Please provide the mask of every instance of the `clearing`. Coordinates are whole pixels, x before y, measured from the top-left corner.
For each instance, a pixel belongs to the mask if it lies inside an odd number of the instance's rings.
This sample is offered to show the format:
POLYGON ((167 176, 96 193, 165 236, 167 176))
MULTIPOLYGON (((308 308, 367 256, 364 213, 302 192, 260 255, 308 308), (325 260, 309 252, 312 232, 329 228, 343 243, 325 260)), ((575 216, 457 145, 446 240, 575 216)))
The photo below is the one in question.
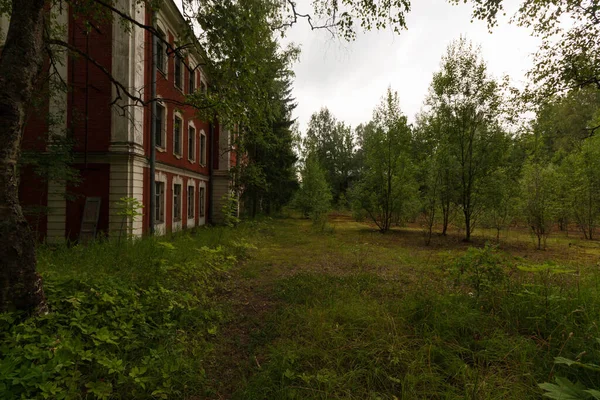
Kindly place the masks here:
POLYGON ((435 236, 430 246, 425 246, 423 232, 417 227, 398 228, 382 235, 365 223, 358 223, 343 215, 334 215, 325 232, 317 232, 308 220, 284 219, 263 223, 250 240, 257 247, 246 261, 235 268, 219 294, 221 302, 229 308, 230 319, 222 326, 207 371, 211 388, 208 398, 269 399, 418 399, 474 399, 539 398, 542 392, 537 384, 554 380, 554 375, 575 376, 597 385, 598 376, 554 365, 554 356, 574 357, 599 336, 596 322, 597 310, 599 243, 579 240, 579 233, 558 233, 548 239, 547 251, 535 250, 534 240, 528 233, 516 230, 502 233, 499 249, 489 251, 495 261, 485 264, 485 255, 477 254, 468 259, 484 259, 480 270, 475 273, 462 261, 469 246, 480 247, 495 240, 495 232, 478 230, 471 244, 462 243, 460 232, 453 232, 447 237, 435 236))

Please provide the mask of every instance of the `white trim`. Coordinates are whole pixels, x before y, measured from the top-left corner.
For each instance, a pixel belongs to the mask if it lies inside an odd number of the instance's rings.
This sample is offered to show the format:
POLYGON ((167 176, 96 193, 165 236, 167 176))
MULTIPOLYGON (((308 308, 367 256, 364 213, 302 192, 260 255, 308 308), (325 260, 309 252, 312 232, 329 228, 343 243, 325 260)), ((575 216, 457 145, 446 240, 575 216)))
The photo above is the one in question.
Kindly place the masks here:
MULTIPOLYGON (((164 53, 164 59, 165 61, 164 70, 157 66, 157 71, 163 75, 164 79, 168 81, 169 63, 168 48, 166 44, 162 42, 165 52, 164 53)), ((157 18, 157 27, 160 32, 164 34, 164 38, 167 43, 169 43, 169 31, 165 24, 162 20, 162 18, 159 13, 159 15, 157 18)))
POLYGON ((192 171, 177 167, 172 166, 158 161, 156 163, 156 168, 169 173, 184 176, 184 177, 200 179, 205 180, 209 180, 209 177, 206 175, 192 171))
POLYGON ((183 189, 184 186, 182 177, 177 175, 178 176, 173 176, 171 185, 172 189, 171 195, 172 201, 172 232, 176 232, 182 230, 182 224, 183 214, 182 205, 183 203, 182 198, 184 194, 183 189), (181 189, 179 203, 180 217, 179 221, 175 220, 175 190, 174 192, 175 185, 180 185, 181 189))
POLYGON ((193 228, 195 225, 195 218, 198 213, 200 213, 196 211, 196 199, 198 196, 197 194, 198 192, 195 179, 188 178, 186 185, 186 228, 193 228), (193 193, 194 195, 192 201, 193 210, 193 214, 190 218, 188 211, 189 211, 189 188, 193 186, 193 193))
POLYGON ((197 212, 198 216, 198 225, 201 226, 206 224, 206 218, 207 214, 206 210, 207 200, 207 195, 206 182, 207 181, 201 180, 198 185, 197 196, 197 200, 198 208, 197 212), (204 203, 204 213, 201 212, 201 208, 202 200, 200 195, 201 191, 201 189, 204 189, 204 193, 203 197, 204 203))
MULTIPOLYGON (((186 68, 188 72, 188 74, 192 76, 194 81, 194 90, 190 92, 190 88, 189 85, 190 81, 189 76, 186 82, 187 90, 188 94, 192 94, 196 92, 198 90, 198 86, 197 71, 192 65, 190 61, 188 61, 188 67, 190 68, 186 68)), ((189 55, 188 58, 189 60, 189 55)))
POLYGON ((166 199, 167 191, 167 185, 168 179, 166 174, 160 171, 155 171, 155 182, 160 182, 164 184, 163 203, 163 221, 159 223, 155 222, 154 228, 157 234, 161 235, 166 233, 166 211, 167 197, 166 199))
MULTIPOLYGON (((185 71, 186 67, 185 58, 183 54, 176 52, 173 55, 174 66, 174 70, 173 85, 175 89, 179 91, 183 94, 185 94, 185 88, 186 84, 185 79, 185 71), (176 68, 177 60, 181 60, 181 87, 177 87, 177 79, 175 75, 177 70, 176 68)), ((176 44, 175 47, 177 47, 176 44)), ((174 40, 175 42, 175 37, 174 40)))
POLYGON ((207 164, 207 146, 208 148, 207 136, 204 130, 200 128, 199 134, 199 138, 198 136, 199 141, 198 145, 199 149, 199 154, 198 161, 201 166, 205 167, 207 164), (202 137, 204 137, 204 149, 202 149, 202 137))
POLYGON ((184 119, 182 115, 179 111, 175 110, 174 109, 173 116, 173 128, 172 130, 173 136, 172 140, 173 148, 172 154, 176 157, 180 159, 183 157, 183 130, 185 123, 184 119), (178 153, 176 152, 175 145, 175 122, 176 118, 179 118, 181 122, 180 127, 181 132, 180 139, 180 152, 178 153))
MULTIPOLYGON (((167 123, 169 112, 168 105, 162 101, 162 97, 158 93, 156 97, 161 99, 160 101, 157 101, 157 109, 159 105, 164 108, 163 121, 162 123, 163 127, 161 136, 162 140, 163 146, 155 146, 158 151, 163 152, 167 152, 168 148, 167 139, 168 135, 167 134, 167 127, 168 127, 167 123)), ((152 121, 153 125, 155 122, 156 116, 154 116, 154 121, 152 121)))
POLYGON ((188 121, 187 134, 187 158, 191 163, 195 163, 196 160, 197 150, 199 144, 198 140, 197 135, 198 130, 196 128, 192 120, 188 121), (194 134, 193 153, 193 157, 189 159, 189 146, 190 128, 194 129, 194 134))

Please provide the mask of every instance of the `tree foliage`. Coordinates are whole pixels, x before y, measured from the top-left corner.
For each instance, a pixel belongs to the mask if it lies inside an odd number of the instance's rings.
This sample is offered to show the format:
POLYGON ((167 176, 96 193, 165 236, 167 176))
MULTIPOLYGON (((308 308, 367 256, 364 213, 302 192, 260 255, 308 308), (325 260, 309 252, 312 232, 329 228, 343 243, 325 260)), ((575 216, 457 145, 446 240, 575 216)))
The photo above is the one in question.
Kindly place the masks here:
POLYGON ((331 191, 326 179, 326 175, 324 170, 320 165, 317 157, 313 154, 308 153, 307 157, 301 172, 301 185, 296 195, 295 202, 296 207, 301 211, 303 215, 311 218, 315 225, 323 227, 327 217, 327 213, 331 207, 332 196, 331 191))
POLYGON ((489 76, 485 62, 481 58, 480 51, 465 39, 461 38, 451 44, 442 60, 441 70, 434 75, 427 101, 430 112, 434 114, 439 127, 435 131, 434 146, 438 151, 443 162, 440 166, 453 166, 457 179, 452 183, 453 177, 449 175, 445 187, 458 187, 457 201, 463 213, 465 226, 465 239, 469 240, 476 220, 483 210, 485 205, 484 186, 486 177, 500 165, 502 154, 508 143, 500 123, 500 112, 501 98, 497 82, 489 76))
POLYGON ((411 144, 411 131, 407 123, 407 119, 400 110, 399 98, 397 93, 389 89, 373 113, 373 120, 369 125, 369 129, 365 129, 363 138, 364 168, 361 178, 354 187, 352 191, 352 199, 356 206, 362 208, 373 222, 377 225, 381 233, 389 230, 393 223, 400 223, 408 217, 413 209, 415 197, 417 192, 414 177, 414 167, 410 156, 411 144))
POLYGON ((313 113, 309 121, 304 145, 306 152, 314 153, 320 164, 325 170, 328 183, 332 189, 333 199, 337 204, 341 196, 345 196, 352 179, 355 175, 355 167, 354 148, 355 144, 354 137, 351 128, 342 122, 337 120, 327 108, 322 108, 319 112, 313 113))

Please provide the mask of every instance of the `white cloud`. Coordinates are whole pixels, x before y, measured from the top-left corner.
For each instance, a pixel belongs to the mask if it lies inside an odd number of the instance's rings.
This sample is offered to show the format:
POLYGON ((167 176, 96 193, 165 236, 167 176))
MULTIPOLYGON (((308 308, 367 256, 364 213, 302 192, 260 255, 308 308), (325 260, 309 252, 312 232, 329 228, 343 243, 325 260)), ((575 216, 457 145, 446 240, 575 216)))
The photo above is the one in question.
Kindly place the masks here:
MULTIPOLYGON (((374 108, 388 86, 399 92, 402 109, 411 121, 420 109, 427 92, 433 73, 438 70, 441 58, 450 42, 462 35, 481 46, 483 55, 492 74, 498 78, 507 73, 516 82, 524 82, 524 75, 531 65, 531 56, 540 42, 535 38, 530 37, 528 30, 510 24, 505 20, 490 34, 485 23, 478 21, 471 23, 471 7, 467 5, 452 6, 443 0, 415 0, 407 18, 408 30, 396 35, 389 31, 370 32, 359 34, 356 41, 349 43, 332 38, 326 31, 311 31, 307 24, 300 21, 288 33, 286 42, 292 41, 301 45, 302 51, 299 62, 293 66, 296 74, 294 94, 298 103, 295 115, 300 123, 300 129, 304 131, 311 114, 324 106, 328 107, 338 119, 355 126, 370 119, 374 108)), ((509 15, 517 9, 518 3, 512 0, 505 3, 509 15)))

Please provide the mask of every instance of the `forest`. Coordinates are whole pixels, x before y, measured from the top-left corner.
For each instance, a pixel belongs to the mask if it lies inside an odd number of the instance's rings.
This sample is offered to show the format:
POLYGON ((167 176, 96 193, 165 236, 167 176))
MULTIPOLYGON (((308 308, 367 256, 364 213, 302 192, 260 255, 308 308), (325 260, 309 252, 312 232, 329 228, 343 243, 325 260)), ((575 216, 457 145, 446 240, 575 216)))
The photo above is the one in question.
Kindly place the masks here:
MULTIPOLYGON (((600 40, 600 5, 597 0, 524 0, 512 20, 542 40, 525 85, 517 88, 509 78, 493 76, 475 39, 456 37, 442 54, 419 113, 413 120, 401 110, 402 99, 411 94, 390 86, 373 109, 371 119, 353 127, 319 104, 302 132, 295 117, 294 65, 302 51, 295 43, 284 47, 279 40, 296 23, 350 42, 365 31, 387 29, 402 36, 411 4, 407 0, 365 1, 313 1, 306 15, 295 1, 184 0, 180 7, 187 35, 181 38, 198 45, 212 81, 208 89, 187 94, 178 107, 190 106, 204 121, 231 121, 231 147, 239 156, 228 177, 233 187, 223 199, 222 222, 176 231, 98 236, 89 242, 37 242, 28 209, 19 203, 19 175, 29 167, 45 182, 58 181, 77 187, 73 145, 44 132, 44 150, 25 151, 20 148, 29 116, 50 92, 66 94, 74 90, 60 79, 60 56, 89 59, 90 55, 60 39, 65 34, 52 10, 63 1, 0 0, 0 17, 11 18, 0 57, 0 313, 0 398, 5 399, 563 399, 600 399, 600 40)), ((112 0, 63 0, 91 32, 98 21, 122 24, 127 33, 139 28, 154 38, 161 34, 155 26, 142 24, 112 0)), ((164 98, 140 97, 105 67, 103 72, 117 97, 110 106, 122 113, 134 107, 154 108, 164 98)), ((485 21, 492 32, 498 25, 504 1, 471 0, 473 19, 485 21)), ((149 211, 132 198, 121 198, 123 223, 139 220, 149 211)), ((180 49, 165 41, 166 57, 177 57, 180 49)), ((161 1, 135 1, 153 11, 161 8, 161 1)))

